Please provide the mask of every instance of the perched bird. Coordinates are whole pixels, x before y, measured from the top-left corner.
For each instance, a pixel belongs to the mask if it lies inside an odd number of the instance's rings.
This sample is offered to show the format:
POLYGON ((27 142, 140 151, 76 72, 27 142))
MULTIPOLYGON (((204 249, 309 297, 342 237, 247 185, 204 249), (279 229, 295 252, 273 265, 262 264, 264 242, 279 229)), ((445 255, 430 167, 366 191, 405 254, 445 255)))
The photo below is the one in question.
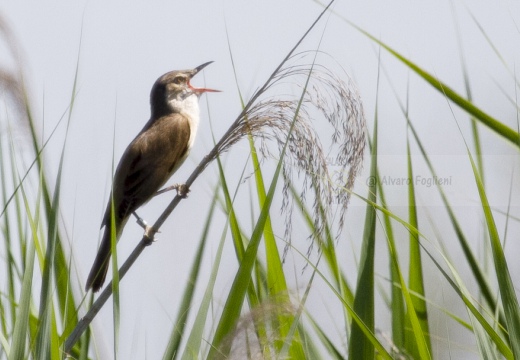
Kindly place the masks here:
POLYGON ((101 226, 105 228, 103 238, 86 284, 86 291, 92 288, 94 292, 98 291, 104 283, 110 261, 112 224, 112 206, 113 212, 116 238, 119 238, 128 219, 137 209, 151 199, 186 159, 194 142, 199 122, 199 97, 205 92, 217 92, 218 90, 203 88, 195 88, 190 83, 191 78, 212 62, 207 62, 191 70, 173 71, 167 73, 158 78, 152 88, 150 97, 151 109, 151 117, 141 131, 126 149, 117 167, 113 181, 112 193, 101 226))

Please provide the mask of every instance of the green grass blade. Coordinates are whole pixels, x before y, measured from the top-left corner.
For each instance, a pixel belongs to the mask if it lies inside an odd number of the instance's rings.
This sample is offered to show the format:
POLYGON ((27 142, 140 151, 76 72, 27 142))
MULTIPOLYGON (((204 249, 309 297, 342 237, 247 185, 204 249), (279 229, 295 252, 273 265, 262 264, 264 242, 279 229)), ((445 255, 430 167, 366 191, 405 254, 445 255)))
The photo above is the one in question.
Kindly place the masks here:
MULTIPOLYGON (((289 330, 286 334, 285 331, 281 331, 279 335, 285 337, 283 347, 280 352, 279 357, 284 358, 289 356, 290 358, 305 359, 305 354, 302 345, 301 339, 298 333, 298 329, 301 329, 304 338, 306 338, 306 333, 301 325, 300 319, 304 308, 305 308, 306 302, 316 274, 316 267, 312 273, 307 285, 304 293, 296 312, 295 316, 287 317, 284 319, 289 326, 289 330)), ((312 348, 312 344, 309 339, 308 346, 312 348)), ((284 326, 283 322, 281 325, 284 326)), ((319 263, 319 258, 317 264, 319 263)))
POLYGON ((339 349, 335 346, 330 337, 326 335, 322 328, 318 325, 316 321, 311 315, 307 313, 307 317, 310 321, 312 327, 316 333, 318 338, 321 342, 321 343, 325 348, 328 354, 330 359, 344 359, 344 356, 339 349))
MULTIPOLYGON (((423 274, 422 269, 421 250, 418 236, 414 233, 410 232, 410 245, 409 276, 409 290, 420 295, 420 297, 414 296, 412 298, 414 309, 418 317, 425 340, 429 350, 431 351, 431 343, 429 339, 429 332, 427 308, 424 299, 425 295, 423 274)), ((408 201, 409 223, 417 229, 419 229, 417 211, 415 197, 414 181, 408 181, 408 201)), ((415 358, 419 358, 419 354, 415 340, 415 336, 407 333, 406 340, 406 348, 409 354, 415 358)), ((407 137, 407 157, 408 179, 414 179, 409 142, 407 137)))
POLYGON ((30 225, 33 241, 28 241, 28 248, 26 254, 26 265, 22 282, 22 287, 18 304, 18 309, 12 338, 11 347, 8 358, 12 360, 24 359, 28 357, 25 352, 25 346, 27 337, 29 333, 29 322, 30 306, 32 295, 32 282, 34 267, 35 251, 34 242, 38 237, 37 224, 33 222, 28 202, 22 187, 21 188, 30 225))
MULTIPOLYGON (((485 315, 480 306, 475 305, 476 303, 465 286, 463 281, 457 272, 451 261, 442 253, 441 253, 455 280, 451 279, 450 277, 435 258, 425 249, 424 249, 426 253, 430 258, 437 268, 464 303, 468 312, 478 323, 484 330, 487 335, 493 342, 496 347, 506 359, 513 359, 513 353, 506 343, 495 330, 494 326, 490 325, 484 316, 485 315)), ((480 341, 481 332, 477 332, 477 341, 480 341)), ((500 324, 495 324, 495 326, 500 326, 500 324)), ((475 323, 472 319, 472 323, 475 324, 475 323)))
POLYGON ((301 321, 298 324, 298 332, 302 340, 302 346, 304 349, 305 359, 317 359, 322 358, 321 351, 317 347, 315 343, 315 337, 313 334, 309 334, 305 329, 301 321))
POLYGON ((51 359, 57 359, 61 358, 60 344, 60 338, 58 334, 57 323, 57 316, 55 313, 54 308, 50 308, 52 309, 52 313, 50 318, 51 320, 50 343, 50 349, 51 359))
POLYGON ((516 72, 512 71, 509 67, 504 57, 500 52, 493 42, 488 34, 482 25, 474 15, 471 11, 467 11, 475 24, 490 47, 504 67, 515 81, 516 85, 519 86, 520 84, 516 76, 516 72))
MULTIPOLYGON (((185 347, 182 357, 183 360, 190 360, 201 356, 199 354, 203 337, 204 325, 205 327, 208 312, 213 299, 213 293, 218 272, 221 262, 223 249, 224 247, 228 225, 225 225, 216 253, 213 259, 214 262, 210 274, 210 276, 206 290, 197 314, 190 334, 185 347)), ((164 357, 163 359, 165 360, 168 358, 164 357)))
MULTIPOLYGON (((50 194, 51 192, 47 184, 43 169, 43 164, 41 156, 42 149, 39 145, 39 140, 27 97, 24 92, 23 98, 27 120, 29 127, 33 150, 36 155, 33 162, 22 179, 18 183, 13 194, 4 207, 3 213, 33 166, 36 164, 40 177, 40 191, 42 191, 45 212, 47 219, 47 245, 45 251, 45 261, 40 257, 40 264, 43 269, 42 280, 42 285, 40 293, 40 305, 36 341, 33 347, 36 358, 47 358, 53 354, 57 353, 60 342, 57 332, 57 318, 53 308, 52 297, 54 292, 51 288, 53 276, 58 276, 55 267, 55 255, 62 252, 58 228, 58 221, 59 215, 58 204, 61 174, 63 166, 63 156, 66 142, 64 142, 53 198, 50 194)), ((73 105, 76 93, 77 75, 77 65, 73 89, 70 103, 68 107, 68 115, 67 132, 70 124, 73 105)), ((65 308, 64 302, 71 300, 70 293, 63 292, 58 287, 58 299, 61 309, 65 308), (67 301, 61 301, 66 297, 67 301)), ((64 311, 60 311, 62 318, 59 323, 66 323, 64 316, 64 311)), ((54 132, 64 117, 62 117, 51 134, 51 138, 54 132)), ((37 241, 34 242, 36 250, 41 249, 37 241)), ((74 305, 72 300, 72 306, 68 309, 75 313, 74 305)), ((37 203, 39 208, 40 197, 38 196, 37 203)), ((35 223, 40 222, 36 219, 35 223)))
MULTIPOLYGON (((267 283, 270 294, 276 296, 287 292, 287 284, 282 266, 282 262, 275 239, 270 217, 268 215, 263 233, 265 244, 267 268, 267 283)), ((249 135, 249 140, 252 165, 255 170, 254 174, 255 176, 257 196, 261 208, 264 204, 266 199, 266 195, 263 177, 256 149, 254 143, 253 138, 249 135)))
MULTIPOLYGON (((468 310, 472 313, 489 335, 497 347, 507 359, 512 359, 513 355, 507 344, 506 344, 496 332, 492 326, 488 324, 486 320, 477 307, 473 305, 469 297, 464 295, 459 288, 449 277, 438 263, 436 259, 427 251, 426 252, 431 260, 435 263, 437 267, 464 302, 468 310)), ((387 214, 407 228, 410 232, 416 232, 419 237, 425 237, 420 232, 408 223, 386 209, 367 199, 353 192, 352 194, 366 202, 380 211, 387 214)), ((401 285, 408 309, 413 309, 413 306, 410 295, 407 289, 404 280, 400 274, 400 279, 401 285)), ((414 311, 410 312, 412 324, 418 331, 414 330, 414 334, 423 334, 414 311)), ((391 243, 389 245, 391 252, 392 261, 396 262, 396 268, 399 269, 398 264, 398 260, 395 255, 395 251, 391 243)), ((446 263, 452 268, 452 272, 456 272, 447 259, 446 263)), ((425 358, 429 358, 427 352, 425 358)), ((427 349, 427 345, 422 348, 427 349)))
POLYGON ((520 308, 501 243, 484 187, 476 166, 468 149, 468 155, 470 159, 481 202, 485 217, 488 230, 490 243, 493 255, 494 264, 502 302, 506 317, 506 321, 510 342, 515 358, 520 358, 520 330, 520 308))
POLYGON ((51 344, 53 344, 54 332, 55 313, 53 308, 52 295, 53 294, 52 283, 55 258, 57 244, 59 240, 58 228, 59 216, 59 202, 61 186, 61 177, 63 166, 63 162, 65 151, 65 143, 61 155, 52 204, 46 207, 48 226, 47 242, 42 277, 42 284, 40 294, 39 321, 40 321, 36 345, 36 353, 39 358, 48 358, 51 354, 51 344))
MULTIPOLYGON (((359 315, 355 312, 353 308, 341 295, 335 288, 335 287, 315 265, 303 254, 297 249, 293 247, 293 250, 299 254, 302 258, 306 260, 307 264, 314 269, 315 273, 320 276, 320 277, 329 288, 333 294, 342 304, 349 313, 352 318, 353 322, 355 322, 368 340, 372 343, 377 353, 378 358, 386 359, 390 360, 392 357, 381 343, 374 334, 363 321, 359 315)), ((375 207, 378 206, 374 203, 370 204, 368 198, 366 202, 375 207)))
MULTIPOLYGON (((279 253, 272 226, 270 217, 268 214, 263 233, 266 255, 267 285, 268 295, 272 301, 276 301, 282 303, 289 301, 287 285, 282 265, 282 261, 279 253)), ((291 335, 291 325, 296 322, 295 317, 291 314, 279 311, 278 320, 271 325, 276 328, 279 333, 278 339, 295 338, 290 343, 290 358, 301 358, 304 352, 301 344, 301 340, 297 331, 291 335)), ((252 165, 255 170, 256 190, 260 209, 264 205, 266 198, 265 188, 259 160, 252 136, 248 136, 250 146, 252 165)), ((275 341, 275 349, 280 350, 282 345, 281 341, 275 341)), ((288 342, 285 342, 284 348, 288 342)))
MULTIPOLYGON (((399 263, 394 245, 387 241, 389 248, 391 259, 394 263, 395 268, 398 273, 399 282, 405 301, 413 330, 413 334, 415 335, 421 359, 430 359, 431 357, 418 319, 413 306, 410 293, 400 270, 399 263)), ((417 229, 393 213, 368 198, 366 198, 354 192, 350 192, 356 197, 366 202, 370 206, 386 214, 393 219, 400 223, 409 231, 416 234, 418 238, 425 237, 417 229)), ((356 315, 352 317, 358 325, 364 322, 359 318, 355 312, 352 312, 356 315)), ((360 328, 367 336, 373 333, 362 327, 360 328)))
POLYGON ((443 95, 475 118, 494 132, 505 138, 520 148, 520 137, 519 133, 482 110, 471 102, 466 99, 436 77, 432 75, 399 53, 388 45, 360 27, 335 12, 335 14, 339 17, 367 37, 382 47, 431 85, 443 95))
POLYGON ((11 350, 10 350, 11 348, 9 343, 8 340, 4 334, 4 332, 0 332, 0 341, 1 349, 3 349, 3 353, 5 354, 9 354, 11 350))
MULTIPOLYGON (((268 213, 271 205, 278 178, 281 168, 282 155, 280 161, 272 181, 270 189, 254 230, 247 248, 244 254, 224 308, 214 336, 208 359, 213 359, 216 355, 219 348, 223 340, 235 325, 239 317, 240 312, 245 294, 250 284, 252 270, 254 265, 259 244, 262 237, 264 227, 268 217, 268 213)), ((224 349, 225 355, 229 349, 224 349)))
MULTIPOLYGON (((497 299, 486 278, 485 274, 472 250, 463 230, 447 197, 441 184, 437 183, 437 187, 441 196, 445 208, 448 213, 449 218, 465 257, 470 267, 482 294, 488 305, 492 308, 495 308, 497 299)), ((409 126, 415 139, 415 140, 419 147, 422 155, 430 171, 435 178, 437 174, 421 141, 412 123, 409 121, 409 126)))
MULTIPOLYGON (((78 322, 76 307, 76 303, 72 289, 70 278, 71 274, 70 267, 66 259, 65 253, 58 228, 56 225, 56 238, 53 264, 56 289, 55 293, 60 317, 64 328, 60 341, 60 345, 64 342, 70 331, 75 327, 78 322)), ((63 165, 63 160, 66 149, 66 143, 69 129, 72 119, 72 115, 76 98, 78 81, 79 68, 82 39, 83 24, 82 24, 75 71, 74 78, 68 110, 68 115, 65 138, 63 146, 58 175, 59 180, 61 183, 61 176, 63 165)), ((59 216, 59 210, 56 205, 55 211, 59 216)))
MULTIPOLYGON (((375 311, 374 304, 374 291, 375 287, 374 276, 374 263, 375 249, 376 227, 376 213, 375 208, 367 204, 366 209, 365 222, 360 261, 358 268, 359 272, 356 289, 353 309, 367 327, 369 331, 374 332, 375 311)), ((353 322, 349 342, 349 358, 354 359, 375 359, 374 345, 366 337, 364 333, 356 322, 353 322)), ((377 115, 374 124, 374 130, 372 144, 370 177, 376 180, 377 168, 377 115)), ((368 194, 368 199, 374 203, 377 201, 377 181, 369 183, 368 194)))
MULTIPOLYGON (((400 349, 405 348, 406 315, 405 310, 405 305, 401 289, 399 285, 400 281, 399 276, 399 272, 396 268, 394 262, 390 260, 390 277, 392 285, 391 288, 391 302, 392 332, 392 341, 395 346, 400 349)), ((395 244, 394 233, 390 216, 386 213, 383 213, 383 223, 388 244, 395 248, 395 244)), ((387 204, 384 189, 380 181, 378 181, 377 185, 380 201, 383 208, 387 208, 387 204)), ((380 179, 379 172, 377 172, 377 179, 380 179)))
MULTIPOLYGON (((7 294, 5 294, 5 299, 10 299, 4 306, 4 294, 0 294, 0 317, 1 329, 4 334, 8 334, 7 311, 10 311, 10 318, 13 323, 16 319, 16 307, 13 302, 16 297, 15 288, 15 284, 19 284, 20 278, 17 274, 21 273, 17 269, 17 264, 12 253, 14 246, 15 237, 11 236, 11 215, 9 211, 5 211, 3 215, 3 224, 2 231, 4 240, 5 252, 5 264, 6 268, 5 272, 7 279, 7 294)), ((7 178, 6 174, 8 170, 7 168, 7 161, 0 161, 0 170, 2 198, 4 203, 7 202, 7 178)), ((22 219, 18 210, 19 206, 19 195, 15 199, 17 211, 16 223, 19 224, 22 219)), ((4 159, 3 149, 2 141, 4 137, 0 137, 0 159, 4 159)), ((22 244, 24 238, 22 230, 19 234, 20 249, 25 247, 22 244)), ((11 173, 15 175, 15 170, 11 173)), ((15 224, 14 218, 12 223, 15 224)), ((15 180, 13 175, 13 180, 15 180)))
POLYGON ((79 319, 77 315, 75 298, 72 290, 70 265, 70 261, 67 261, 63 248, 60 243, 60 245, 56 247, 54 267, 55 267, 54 272, 57 292, 56 290, 55 295, 57 297, 59 309, 59 313, 64 326, 63 333, 61 337, 61 342, 64 342, 66 338, 77 324, 79 319))
MULTIPOLYGON (((469 265, 473 275, 486 302, 490 308, 495 308, 497 302, 496 297, 487 280, 485 274, 473 252, 469 243, 450 203, 441 184, 436 183, 440 196, 445 208, 448 213, 449 219, 465 257, 469 265)), ((408 127, 412 134, 423 158, 433 177, 438 177, 432 162, 429 157, 427 152, 402 102, 397 95, 396 89, 392 86, 393 92, 403 114, 406 118, 408 127)), ((501 324, 505 324, 505 320, 501 314, 500 319, 501 324)))
MULTIPOLYGON (((317 235, 316 241, 319 246, 320 252, 333 276, 336 289, 340 292, 343 299, 351 306, 353 306, 354 300, 354 294, 345 276, 342 272, 339 264, 335 244, 335 240, 332 235, 329 224, 325 223, 325 232, 326 236, 325 240, 321 237, 320 233, 315 231, 314 221, 310 212, 303 202, 295 188, 291 186, 291 194, 297 205, 297 208, 304 218, 305 222, 312 233, 317 235)), ((346 317, 345 320, 345 329, 350 329, 350 324, 349 313, 345 310, 346 317)))
POLYGON ((245 251, 242 235, 236 214, 234 210, 232 197, 231 197, 221 162, 217 158, 217 164, 218 162, 220 176, 221 186, 223 192, 226 205, 226 210, 228 214, 229 219, 229 223, 230 229, 234 244, 236 255, 238 260, 241 261, 243 258, 245 251))
POLYGON ((22 284, 22 288, 18 304, 19 305, 9 354, 9 360, 15 360, 27 358, 25 354, 25 346, 27 337, 29 332, 28 328, 30 307, 32 293, 31 288, 32 284, 33 270, 35 251, 33 243, 29 241, 29 247, 27 253, 28 256, 26 260, 28 264, 24 273, 22 284))
MULTIPOLYGON (((457 37, 456 37, 458 45, 461 67, 464 83, 466 94, 468 101, 473 102, 473 101, 470 83, 470 78, 468 74, 466 61, 463 50, 463 42, 461 38, 461 34, 460 29, 458 25, 457 19, 454 15, 455 27, 457 37)), ((479 131, 475 117, 471 117, 471 127, 473 139, 474 148, 476 156, 479 171, 484 183, 484 172, 481 143, 479 131)), ((454 11, 453 2, 452 4, 453 11, 454 11)), ((473 20, 477 20, 474 17, 473 20)))
POLYGON ((117 359, 119 339, 120 313, 119 272, 117 250, 117 239, 115 219, 115 213, 114 202, 111 200, 111 214, 110 218, 111 224, 110 228, 111 252, 112 276, 112 288, 113 292, 112 297, 113 313, 112 315, 113 331, 114 340, 113 345, 113 351, 114 359, 117 359))
MULTIPOLYGON (((248 246, 245 252, 228 297, 226 302, 212 342, 212 346, 207 359, 212 359, 216 357, 218 351, 224 339, 234 327, 239 317, 243 301, 251 280, 251 274, 254 265, 259 244, 263 233, 263 229, 272 200, 276 186, 277 178, 275 178, 272 184, 261 213, 258 220, 248 246)), ((230 350, 224 348, 224 356, 230 350)), ((279 171, 275 174, 278 175, 279 171)))
MULTIPOLYGON (((407 308, 407 319, 411 326, 412 331, 406 333, 406 341, 408 344, 412 341, 409 338, 412 334, 415 339, 414 345, 417 349, 418 359, 431 359, 431 356, 428 344, 425 338, 421 324, 415 310, 413 299, 406 285, 404 278, 400 269, 399 262, 394 244, 388 243, 390 256, 396 270, 399 280, 402 292, 407 308)), ((413 233, 415 232, 419 238, 419 234, 416 229, 413 233)), ((414 228, 410 225, 409 230, 414 228)))
POLYGON ((202 262, 203 252, 208 238, 210 226, 213 219, 213 216, 216 204, 216 195, 218 190, 216 187, 214 191, 214 196, 205 222, 200 240, 191 269, 185 289, 183 293, 182 299, 170 338, 167 347, 163 356, 163 360, 175 359, 177 356, 182 338, 184 334, 187 321, 192 304, 195 287, 198 282, 199 274, 202 262))
MULTIPOLYGON (((395 268, 395 264, 390 258, 389 265, 390 263, 391 289, 391 303, 390 303, 392 318, 392 336, 393 344, 399 349, 405 348, 406 317, 404 299, 399 285, 400 281, 398 269, 395 268)), ((387 213, 383 212, 383 222, 386 238, 391 247, 395 248, 394 233, 390 217, 387 213)), ((377 190, 379 194, 379 198, 383 208, 388 208, 385 193, 382 182, 377 180, 377 190)), ((384 70, 380 61, 380 53, 379 51, 378 65, 378 83, 376 99, 376 117, 378 117, 377 113, 378 109, 379 95, 380 69, 384 70)), ((380 179, 379 170, 376 168, 376 179, 380 179)), ((372 143, 369 139, 368 144, 371 152, 372 150, 372 143)))
MULTIPOLYGON (((217 158, 217 163, 219 168, 221 187, 222 188, 226 204, 226 211, 229 217, 229 224, 238 261, 241 262, 245 254, 244 243, 242 234, 238 220, 233 205, 233 200, 231 197, 220 158, 217 158)), ((250 280, 247 293, 250 304, 253 307, 259 304, 258 294, 255 290, 252 282, 250 280)))
MULTIPOLYGON (((251 157, 253 164, 253 169, 255 169, 255 178, 257 185, 257 195, 261 207, 265 198, 265 191, 262 174, 253 140, 250 133, 248 137, 251 157)), ((259 265, 259 263, 256 264, 255 269, 256 284, 257 284, 255 299, 250 299, 249 301, 251 305, 253 300, 254 306, 258 305, 262 300, 269 296, 267 289, 271 288, 268 277, 267 287, 263 286, 266 282, 259 265)), ((229 56, 231 60, 231 65, 233 68, 233 72, 242 110, 245 108, 244 98, 242 96, 242 92, 238 83, 238 76, 236 70, 234 58, 229 39, 229 35, 226 28, 226 35, 228 44, 229 56)), ((268 239, 274 241, 270 218, 268 218, 266 225, 266 229, 264 232, 264 236, 272 236, 268 239), (267 231, 269 228, 271 232, 267 231)), ((265 329, 257 328, 258 334, 261 337, 266 335, 265 329)), ((233 210, 231 221, 236 222, 236 218, 233 210)), ((252 223, 254 224, 254 218, 253 209, 251 208, 252 223)), ((227 207, 229 207, 231 203, 226 196, 227 207)), ((269 266, 269 254, 272 254, 272 251, 268 251, 268 268, 269 266)), ((285 277, 281 279, 285 284, 285 277)), ((267 339, 260 339, 260 341, 267 341, 267 339)), ((250 286, 249 292, 251 293, 252 287, 250 286)), ((241 179, 245 176, 242 172, 241 179)), ((243 246, 241 249, 243 255, 243 246)), ((238 226, 234 225, 237 230, 238 226)), ((244 166, 244 172, 246 169, 244 166)))
POLYGON ((482 110, 466 99, 436 77, 430 74, 397 52, 387 45, 371 35, 364 33, 384 48, 395 57, 402 62, 441 93, 449 99, 493 131, 498 134, 504 137, 520 148, 520 138, 519 133, 482 110))

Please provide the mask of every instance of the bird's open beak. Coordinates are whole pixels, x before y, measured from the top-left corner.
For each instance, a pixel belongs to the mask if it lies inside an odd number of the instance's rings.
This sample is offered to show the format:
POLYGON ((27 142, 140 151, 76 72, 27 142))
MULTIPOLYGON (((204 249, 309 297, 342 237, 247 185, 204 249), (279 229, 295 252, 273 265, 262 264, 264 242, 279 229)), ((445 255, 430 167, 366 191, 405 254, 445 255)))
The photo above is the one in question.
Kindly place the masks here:
MULTIPOLYGON (((206 88, 197 88, 192 86, 188 80, 188 85, 189 87, 194 93, 201 94, 205 92, 222 92, 219 90, 212 89, 206 88)), ((212 63, 213 63, 213 61, 209 61, 195 68, 191 76, 192 77, 194 76, 208 65, 212 63)))

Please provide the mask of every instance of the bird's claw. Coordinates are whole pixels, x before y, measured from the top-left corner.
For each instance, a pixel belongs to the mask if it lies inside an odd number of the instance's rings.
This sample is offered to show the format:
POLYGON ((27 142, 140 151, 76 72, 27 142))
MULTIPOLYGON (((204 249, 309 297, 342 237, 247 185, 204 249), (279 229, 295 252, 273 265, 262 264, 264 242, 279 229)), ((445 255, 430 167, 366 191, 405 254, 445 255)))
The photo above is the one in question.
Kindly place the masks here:
POLYGON ((158 240, 155 239, 155 234, 159 232, 159 231, 156 230, 151 226, 146 225, 144 235, 144 239, 146 239, 146 245, 150 245, 154 242, 158 240))
POLYGON ((175 184, 171 187, 177 191, 177 195, 181 197, 182 198, 187 198, 190 191, 190 190, 186 184, 175 184))

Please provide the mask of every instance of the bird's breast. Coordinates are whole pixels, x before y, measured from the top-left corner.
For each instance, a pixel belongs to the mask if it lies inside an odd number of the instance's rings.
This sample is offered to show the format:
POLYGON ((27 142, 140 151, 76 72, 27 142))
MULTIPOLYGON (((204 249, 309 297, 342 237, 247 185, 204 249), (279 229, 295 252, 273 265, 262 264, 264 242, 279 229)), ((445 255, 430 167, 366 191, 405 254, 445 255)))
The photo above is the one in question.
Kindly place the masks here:
POLYGON ((190 137, 187 145, 188 151, 192 148, 198 128, 200 114, 198 100, 198 96, 194 95, 189 96, 181 101, 177 100, 177 99, 170 101, 170 107, 187 118, 189 123, 190 129, 190 137))

